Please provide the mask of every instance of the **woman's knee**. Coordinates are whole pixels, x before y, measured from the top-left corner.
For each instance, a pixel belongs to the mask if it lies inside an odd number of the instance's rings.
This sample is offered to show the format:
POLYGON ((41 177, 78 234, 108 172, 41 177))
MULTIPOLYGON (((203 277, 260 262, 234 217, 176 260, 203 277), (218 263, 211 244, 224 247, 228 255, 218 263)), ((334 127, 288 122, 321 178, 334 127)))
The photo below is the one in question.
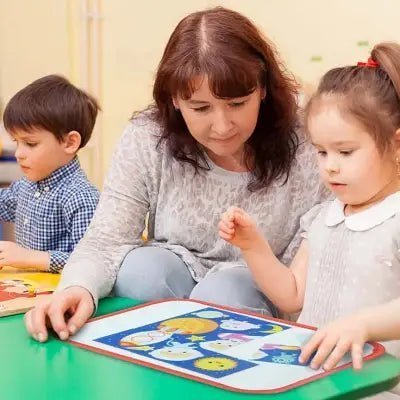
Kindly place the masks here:
POLYGON ((192 298, 241 309, 246 309, 250 311, 261 313, 267 315, 276 315, 276 311, 269 301, 258 289, 249 270, 244 267, 236 267, 230 269, 218 271, 207 275, 203 280, 199 282, 193 290, 190 297, 192 298))
POLYGON ((140 247, 128 253, 122 263, 118 274, 114 288, 114 294, 117 296, 134 298, 139 300, 146 301, 175 297, 187 297, 195 284, 185 264, 177 255, 170 251, 162 248, 150 247, 140 247))

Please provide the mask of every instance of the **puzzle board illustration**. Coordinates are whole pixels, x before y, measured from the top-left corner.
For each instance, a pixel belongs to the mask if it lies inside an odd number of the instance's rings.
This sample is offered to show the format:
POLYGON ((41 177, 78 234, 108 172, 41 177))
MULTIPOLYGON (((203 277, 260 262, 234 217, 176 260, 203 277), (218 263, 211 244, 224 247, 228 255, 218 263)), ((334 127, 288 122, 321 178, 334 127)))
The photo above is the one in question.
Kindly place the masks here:
MULTIPOLYGON (((92 319, 69 341, 77 346, 178 375, 234 391, 268 393, 283 391, 321 377, 328 374, 322 370, 315 370, 298 362, 301 346, 311 337, 315 329, 280 320, 230 309, 194 300, 166 300, 151 303, 92 319)), ((380 344, 372 343, 365 346, 364 357, 372 358, 383 354, 384 350, 380 344)), ((338 368, 343 368, 351 364, 348 356, 343 359, 338 368)))
POLYGON ((0 272, 0 317, 15 314, 22 313, 28 310, 50 295, 55 289, 60 279, 60 275, 56 274, 36 272, 28 272, 19 270, 9 267, 4 267, 0 272))

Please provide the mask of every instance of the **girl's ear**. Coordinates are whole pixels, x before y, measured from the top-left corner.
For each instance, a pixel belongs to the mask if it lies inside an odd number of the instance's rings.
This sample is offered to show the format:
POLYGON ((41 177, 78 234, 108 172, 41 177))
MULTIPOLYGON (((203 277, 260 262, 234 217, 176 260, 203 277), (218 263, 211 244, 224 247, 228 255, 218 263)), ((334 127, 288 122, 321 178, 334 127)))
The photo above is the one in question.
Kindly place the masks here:
POLYGON ((81 135, 76 131, 69 131, 65 136, 63 140, 64 149, 67 154, 75 154, 78 150, 80 146, 81 142, 81 135))

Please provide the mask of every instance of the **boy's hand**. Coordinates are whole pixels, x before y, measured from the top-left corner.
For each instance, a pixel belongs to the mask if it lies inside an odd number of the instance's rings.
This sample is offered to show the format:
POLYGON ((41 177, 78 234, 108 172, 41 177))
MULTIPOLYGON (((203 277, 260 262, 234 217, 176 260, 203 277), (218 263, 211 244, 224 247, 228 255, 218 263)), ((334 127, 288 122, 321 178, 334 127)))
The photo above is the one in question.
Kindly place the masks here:
POLYGON ((26 260, 29 255, 29 250, 24 248, 13 242, 5 241, 0 241, 0 267, 9 266, 15 267, 22 266, 26 264, 26 260))
POLYGON ((0 241, 0 269, 5 266, 9 266, 22 269, 33 270, 47 270, 50 261, 50 257, 48 253, 24 248, 13 242, 5 241, 0 241))
POLYGON ((256 224, 252 218, 240 208, 234 207, 230 207, 222 216, 218 225, 220 237, 233 245, 238 247, 243 251, 251 250, 258 242, 263 240, 262 237, 258 231, 256 224))
POLYGON ((351 352, 352 361, 354 369, 361 369, 363 361, 363 347, 368 338, 368 333, 366 324, 362 318, 358 316, 349 316, 351 317, 342 318, 334 321, 323 328, 318 330, 310 340, 303 348, 299 358, 300 362, 305 363, 308 361, 312 354, 316 352, 311 361, 311 368, 317 369, 322 366, 326 370, 333 369, 347 352, 351 352))

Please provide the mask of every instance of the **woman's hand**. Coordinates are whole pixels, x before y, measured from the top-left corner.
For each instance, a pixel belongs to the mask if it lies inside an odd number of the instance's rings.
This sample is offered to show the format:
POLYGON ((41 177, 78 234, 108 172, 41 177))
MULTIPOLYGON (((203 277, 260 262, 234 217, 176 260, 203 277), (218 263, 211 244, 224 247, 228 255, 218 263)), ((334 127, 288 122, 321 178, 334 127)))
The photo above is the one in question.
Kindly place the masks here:
POLYGON ((74 286, 55 293, 47 300, 42 302, 25 314, 25 322, 26 328, 31 336, 36 340, 40 342, 45 342, 48 338, 48 328, 52 328, 57 334, 61 340, 65 340, 78 331, 90 317, 93 313, 94 309, 94 305, 92 297, 88 290, 78 286, 74 286))
POLYGON ((322 366, 325 370, 331 370, 336 366, 347 352, 351 352, 352 361, 354 369, 361 369, 363 361, 363 348, 365 343, 368 339, 367 325, 363 317, 354 315, 349 317, 339 319, 334 321, 323 328, 318 330, 310 340, 303 348, 299 358, 300 362, 305 363, 309 360, 312 354, 315 353, 311 361, 311 368, 317 369, 322 366))
POLYGON ((243 251, 247 251, 253 249, 263 239, 257 228, 256 224, 252 218, 240 208, 236 207, 230 207, 222 216, 218 226, 220 237, 233 245, 238 247, 243 251))

